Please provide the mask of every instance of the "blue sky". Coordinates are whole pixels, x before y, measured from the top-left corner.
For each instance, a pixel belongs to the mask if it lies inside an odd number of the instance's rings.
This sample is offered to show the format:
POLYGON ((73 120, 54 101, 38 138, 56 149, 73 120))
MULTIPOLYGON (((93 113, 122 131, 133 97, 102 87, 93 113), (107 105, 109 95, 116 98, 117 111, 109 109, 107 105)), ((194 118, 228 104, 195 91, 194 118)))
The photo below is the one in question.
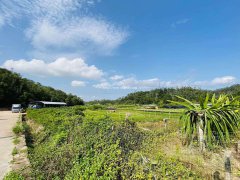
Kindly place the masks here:
POLYGON ((114 99, 135 91, 154 89, 160 87, 175 87, 190 86, 200 88, 213 89, 228 86, 235 83, 239 83, 240 51, 240 2, 236 0, 229 1, 215 0, 209 1, 171 0, 167 1, 147 0, 138 1, 134 0, 128 1, 98 0, 3 0, 0 3, 0 66, 19 73, 23 76, 46 85, 54 87, 79 96, 85 100, 102 99, 114 99))

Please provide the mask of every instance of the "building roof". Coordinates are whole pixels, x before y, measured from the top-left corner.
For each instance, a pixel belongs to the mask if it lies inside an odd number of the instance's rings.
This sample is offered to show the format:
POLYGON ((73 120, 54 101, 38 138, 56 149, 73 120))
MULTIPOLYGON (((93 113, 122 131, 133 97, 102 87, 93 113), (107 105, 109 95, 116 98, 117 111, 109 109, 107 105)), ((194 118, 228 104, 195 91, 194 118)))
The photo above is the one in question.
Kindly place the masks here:
POLYGON ((44 103, 42 104, 49 105, 68 105, 64 102, 57 102, 43 101, 35 101, 37 102, 44 103))

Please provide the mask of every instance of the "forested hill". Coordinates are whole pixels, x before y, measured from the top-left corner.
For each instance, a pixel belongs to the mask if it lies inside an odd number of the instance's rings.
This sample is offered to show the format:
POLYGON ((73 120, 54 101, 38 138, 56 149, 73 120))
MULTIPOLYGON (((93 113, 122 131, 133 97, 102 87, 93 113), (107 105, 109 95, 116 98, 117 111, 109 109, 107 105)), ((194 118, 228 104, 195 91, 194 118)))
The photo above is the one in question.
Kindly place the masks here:
POLYGON ((235 96, 240 96, 240 84, 238 84, 228 87, 220 89, 214 91, 214 93, 219 94, 227 94, 235 96))
POLYGON ((178 88, 174 89, 175 88, 169 88, 157 89, 149 91, 142 91, 128 94, 126 97, 120 98, 116 101, 117 103, 128 104, 156 104, 160 106, 168 104, 168 100, 175 100, 176 96, 176 95, 181 96, 185 98, 194 102, 199 102, 201 98, 205 96, 208 92, 210 95, 214 93, 217 95, 222 94, 227 94, 235 96, 239 96, 240 94, 240 86, 239 84, 229 87, 216 90, 207 90, 197 89, 189 87, 178 88))
POLYGON ((39 83, 35 83, 35 82, 22 77, 18 74, 12 72, 5 69, 0 68, 0 107, 9 107, 14 103, 20 103, 24 105, 26 105, 31 101, 37 100, 42 101, 60 101, 65 102, 69 105, 82 105, 84 101, 80 98, 76 96, 71 94, 67 94, 63 91, 54 89, 54 88, 43 86, 39 83))

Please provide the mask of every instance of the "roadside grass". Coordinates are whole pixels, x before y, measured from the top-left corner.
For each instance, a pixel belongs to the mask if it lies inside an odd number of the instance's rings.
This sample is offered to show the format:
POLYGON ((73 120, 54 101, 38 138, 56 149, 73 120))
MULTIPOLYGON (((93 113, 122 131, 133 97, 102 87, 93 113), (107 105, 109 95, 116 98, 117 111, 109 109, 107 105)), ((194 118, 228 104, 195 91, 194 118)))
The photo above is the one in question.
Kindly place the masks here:
POLYGON ((21 174, 21 173, 16 172, 12 171, 10 172, 5 176, 3 180, 25 180, 25 179, 21 174))
POLYGON ((21 180, 28 179, 29 175, 29 168, 30 166, 28 158, 28 150, 25 141, 25 136, 26 132, 30 130, 30 128, 23 119, 23 118, 22 114, 21 114, 18 121, 12 129, 12 130, 15 135, 12 142, 15 146, 11 153, 13 157, 13 158, 11 162, 11 171, 5 176, 3 180, 21 180))
POLYGON ((24 131, 24 129, 21 122, 17 122, 15 126, 14 126, 12 130, 15 134, 15 135, 19 135, 23 133, 24 131))
POLYGON ((20 143, 20 141, 18 137, 14 137, 13 143, 15 144, 13 145, 16 145, 20 143))
POLYGON ((12 152, 13 157, 14 155, 18 154, 18 151, 16 147, 15 146, 12 152))
POLYGON ((12 130, 16 136, 18 136, 25 133, 25 132, 29 130, 29 126, 25 123, 18 121, 20 122, 15 123, 17 124, 12 128, 12 130))

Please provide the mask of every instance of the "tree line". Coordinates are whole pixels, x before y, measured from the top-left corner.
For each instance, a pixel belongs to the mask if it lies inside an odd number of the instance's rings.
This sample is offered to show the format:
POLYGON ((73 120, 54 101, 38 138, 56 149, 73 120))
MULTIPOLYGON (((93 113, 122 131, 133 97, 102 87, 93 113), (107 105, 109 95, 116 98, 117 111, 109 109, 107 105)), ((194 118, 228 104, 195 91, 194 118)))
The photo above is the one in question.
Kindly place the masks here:
POLYGON ((24 78, 23 78, 18 74, 2 68, 0 68, 0 107, 9 107, 12 105, 10 104, 18 103, 27 106, 29 102, 34 101, 58 101, 65 102, 69 105, 83 105, 84 101, 80 98, 75 95, 70 94, 66 94, 66 93, 60 90, 57 90, 51 87, 44 86, 31 80, 24 78))
POLYGON ((238 84, 237 84, 232 86, 225 88, 214 90, 207 90, 189 87, 175 88, 163 88, 147 91, 142 91, 131 93, 126 96, 113 101, 109 100, 92 101, 90 104, 96 104, 94 103, 105 104, 155 104, 161 107, 170 105, 169 99, 171 101, 175 101, 177 100, 176 96, 180 96, 189 100, 195 103, 199 103, 201 100, 205 98, 207 93, 211 96, 210 97, 215 93, 217 97, 221 94, 225 94, 235 96, 240 96, 240 85, 238 84))

